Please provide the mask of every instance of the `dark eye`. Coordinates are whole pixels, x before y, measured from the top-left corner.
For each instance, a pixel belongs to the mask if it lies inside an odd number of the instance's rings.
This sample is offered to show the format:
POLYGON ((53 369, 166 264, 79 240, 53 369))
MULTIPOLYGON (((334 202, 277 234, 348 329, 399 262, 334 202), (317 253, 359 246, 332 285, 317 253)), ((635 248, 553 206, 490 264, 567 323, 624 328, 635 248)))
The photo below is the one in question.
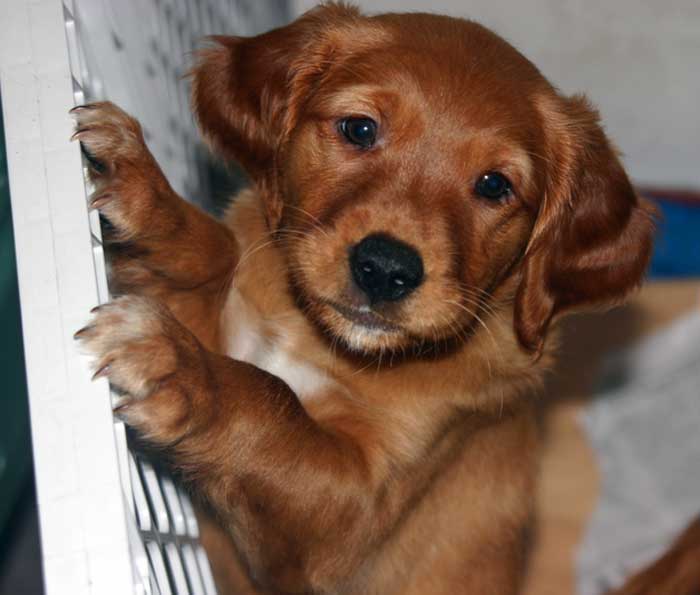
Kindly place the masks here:
POLYGON ((340 122, 339 127, 341 132, 348 141, 353 144, 365 148, 369 148, 375 143, 377 130, 377 125, 375 121, 369 118, 346 118, 340 122))
POLYGON ((476 183, 475 188, 476 194, 490 200, 499 200, 511 194, 512 190, 511 184, 506 177, 498 172, 489 172, 482 175, 476 183))

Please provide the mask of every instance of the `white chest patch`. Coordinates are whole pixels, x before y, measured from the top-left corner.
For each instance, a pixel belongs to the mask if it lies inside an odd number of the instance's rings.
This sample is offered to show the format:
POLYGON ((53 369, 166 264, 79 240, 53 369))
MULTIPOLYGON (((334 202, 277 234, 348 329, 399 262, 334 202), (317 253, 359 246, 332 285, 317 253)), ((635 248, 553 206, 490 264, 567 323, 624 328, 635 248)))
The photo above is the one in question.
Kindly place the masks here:
POLYGON ((238 290, 234 288, 229 293, 222 317, 222 329, 225 339, 226 355, 235 359, 249 363, 278 377, 286 383, 302 401, 311 399, 333 383, 324 371, 306 362, 300 357, 294 354, 294 342, 282 326, 275 328, 274 322, 264 321, 256 309, 247 303, 238 290), (264 333, 265 324, 273 333, 264 333), (272 340, 265 337, 271 334, 275 337, 272 340))

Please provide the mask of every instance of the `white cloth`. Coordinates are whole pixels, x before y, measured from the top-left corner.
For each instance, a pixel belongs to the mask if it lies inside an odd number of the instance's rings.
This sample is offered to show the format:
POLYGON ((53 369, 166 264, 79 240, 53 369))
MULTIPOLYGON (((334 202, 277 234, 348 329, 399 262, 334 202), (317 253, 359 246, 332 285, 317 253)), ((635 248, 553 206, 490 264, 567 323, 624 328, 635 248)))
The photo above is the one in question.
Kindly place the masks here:
POLYGON ((597 595, 621 584, 626 577, 655 559, 700 511, 700 312, 694 312, 632 348, 611 357, 606 366, 596 397, 582 415, 582 422, 597 456, 602 480, 600 500, 591 520, 577 559, 579 595, 597 595))

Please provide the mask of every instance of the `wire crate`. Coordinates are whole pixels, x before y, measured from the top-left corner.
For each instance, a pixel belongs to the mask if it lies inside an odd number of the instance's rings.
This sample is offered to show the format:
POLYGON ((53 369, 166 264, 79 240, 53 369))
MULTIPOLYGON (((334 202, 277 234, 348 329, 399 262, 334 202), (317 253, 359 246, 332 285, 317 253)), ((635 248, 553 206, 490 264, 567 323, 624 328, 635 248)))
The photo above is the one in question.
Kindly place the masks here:
POLYGON ((90 308, 109 299, 98 214, 88 214, 86 182, 78 144, 68 142, 73 127, 67 111, 75 105, 108 97, 141 120, 148 144, 176 191, 206 207, 211 207, 211 169, 198 138, 189 107, 187 82, 183 79, 191 53, 203 36, 219 33, 249 35, 284 23, 291 14, 287 1, 279 0, 0 0, 0 88, 4 116, 30 406, 46 595, 214 594, 215 588, 188 495, 166 474, 159 472, 147 459, 129 449, 123 424, 113 417, 107 381, 91 381, 86 358, 79 353, 71 335, 85 323, 90 308))

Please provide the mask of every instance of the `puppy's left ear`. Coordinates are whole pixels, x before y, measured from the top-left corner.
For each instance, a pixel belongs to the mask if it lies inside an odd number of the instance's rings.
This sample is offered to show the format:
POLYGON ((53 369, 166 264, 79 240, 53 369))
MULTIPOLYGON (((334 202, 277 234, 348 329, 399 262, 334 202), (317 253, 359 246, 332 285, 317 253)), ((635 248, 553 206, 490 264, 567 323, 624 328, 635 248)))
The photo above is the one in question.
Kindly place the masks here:
POLYGON ((547 175, 545 195, 524 261, 522 280, 516 295, 515 308, 515 329, 520 343, 527 350, 536 354, 541 353, 548 327, 553 317, 562 312, 619 302, 630 291, 641 283, 652 252, 652 245, 654 208, 640 199, 633 189, 616 153, 600 126, 598 114, 582 96, 543 102, 542 112, 548 139, 545 151, 547 175))

